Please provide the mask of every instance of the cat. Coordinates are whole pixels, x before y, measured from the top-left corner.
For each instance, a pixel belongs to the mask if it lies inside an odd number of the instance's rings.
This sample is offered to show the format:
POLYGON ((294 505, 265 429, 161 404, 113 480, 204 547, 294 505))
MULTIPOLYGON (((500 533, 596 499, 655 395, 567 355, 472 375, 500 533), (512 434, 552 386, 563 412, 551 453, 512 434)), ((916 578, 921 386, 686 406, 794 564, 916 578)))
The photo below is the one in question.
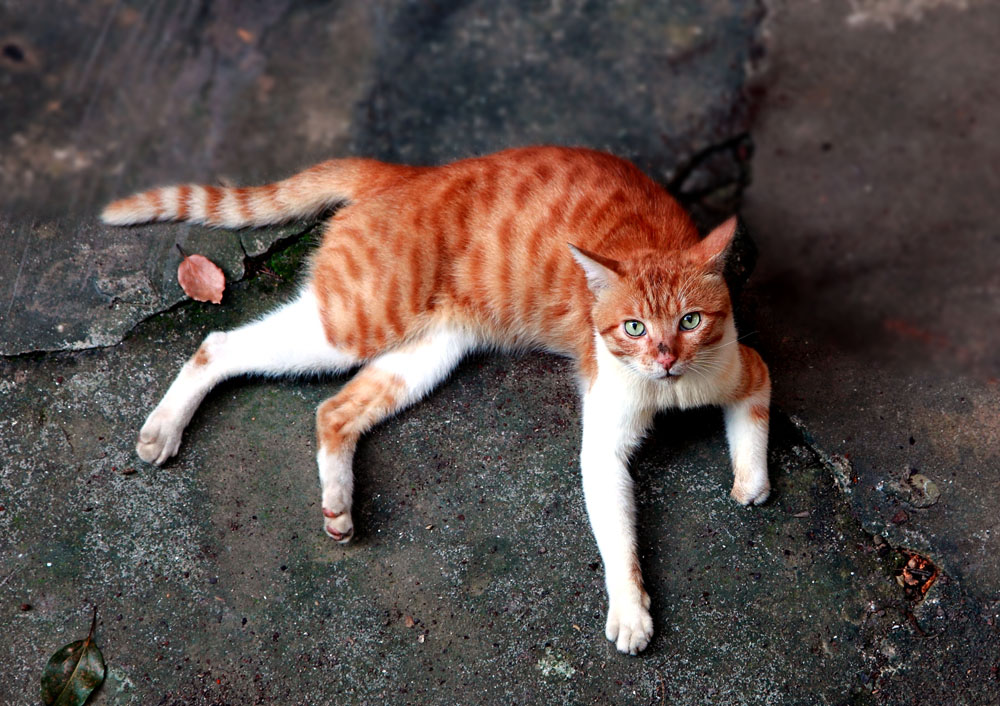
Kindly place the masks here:
POLYGON ((352 459, 359 436, 383 419, 416 402, 447 377, 466 354, 479 348, 540 349, 573 358, 582 399, 582 481, 586 508, 605 569, 609 607, 605 634, 621 652, 635 654, 647 647, 654 630, 637 554, 633 484, 626 465, 659 409, 722 405, 735 476, 731 496, 742 505, 763 503, 770 491, 766 462, 770 393, 769 370, 755 350, 738 343, 729 292, 721 275, 737 224, 734 216, 700 239, 691 219, 673 198, 631 163, 600 151, 561 147, 518 148, 436 167, 403 166, 356 158, 329 160, 280 182, 251 188, 185 185, 154 189, 109 204, 101 215, 106 223, 120 225, 173 220, 232 228, 274 224, 340 206, 326 223, 323 240, 311 257, 308 280, 295 299, 264 318, 231 331, 209 333, 141 427, 136 450, 143 460, 160 465, 177 453, 183 431, 204 396, 224 378, 251 373, 270 375, 361 369, 317 410, 318 462, 325 532, 340 543, 352 538, 352 459))

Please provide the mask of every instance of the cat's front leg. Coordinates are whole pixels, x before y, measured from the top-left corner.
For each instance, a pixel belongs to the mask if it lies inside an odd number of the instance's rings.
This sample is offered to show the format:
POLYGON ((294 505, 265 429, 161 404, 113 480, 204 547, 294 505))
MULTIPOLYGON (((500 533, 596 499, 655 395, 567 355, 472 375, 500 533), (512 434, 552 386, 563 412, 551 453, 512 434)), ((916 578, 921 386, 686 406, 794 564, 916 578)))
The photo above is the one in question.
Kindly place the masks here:
POLYGON ((649 612, 650 600, 644 588, 636 547, 633 484, 627 468, 628 459, 651 420, 652 412, 637 410, 617 381, 605 381, 598 378, 583 398, 583 436, 581 454, 581 465, 586 508, 604 565, 609 604, 605 635, 623 653, 636 654, 647 646, 653 634, 652 618, 649 612))
POLYGON ((761 504, 769 497, 770 489, 767 467, 767 450, 769 426, 770 380, 767 367, 755 350, 742 345, 739 350, 741 371, 740 381, 733 400, 724 407, 727 436, 734 470, 734 483, 731 496, 742 505, 761 504))

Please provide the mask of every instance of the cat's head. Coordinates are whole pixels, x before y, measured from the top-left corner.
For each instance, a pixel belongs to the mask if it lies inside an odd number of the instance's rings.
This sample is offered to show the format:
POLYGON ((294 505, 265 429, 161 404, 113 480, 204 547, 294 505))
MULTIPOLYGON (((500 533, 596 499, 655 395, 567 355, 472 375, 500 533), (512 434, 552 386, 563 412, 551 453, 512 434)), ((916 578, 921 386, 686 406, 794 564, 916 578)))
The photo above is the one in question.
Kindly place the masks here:
POLYGON ((730 296, 723 277, 725 259, 736 230, 737 221, 733 216, 697 244, 685 250, 666 252, 644 249, 617 260, 571 246, 575 258, 586 274, 589 287, 595 296, 592 314, 595 327, 611 354, 632 370, 651 379, 669 381, 686 374, 711 375, 718 372, 715 352, 728 343, 726 333, 732 330, 730 296))

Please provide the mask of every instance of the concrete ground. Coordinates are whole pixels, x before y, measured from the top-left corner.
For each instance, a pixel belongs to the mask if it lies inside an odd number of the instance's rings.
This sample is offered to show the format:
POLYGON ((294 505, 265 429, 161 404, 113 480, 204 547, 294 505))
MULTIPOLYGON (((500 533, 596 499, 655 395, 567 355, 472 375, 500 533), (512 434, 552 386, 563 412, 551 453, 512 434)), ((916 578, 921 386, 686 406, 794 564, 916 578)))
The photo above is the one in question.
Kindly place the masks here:
POLYGON ((0 6, 0 240, 9 254, 0 266, 0 588, 0 704, 33 703, 47 656, 86 633, 91 605, 99 606, 98 639, 109 675, 93 704, 371 703, 990 704, 999 702, 997 503, 997 237, 989 199, 996 190, 998 103, 992 84, 998 11, 985 2, 607 3, 299 3, 14 2, 0 6), (161 470, 140 463, 131 447, 142 420, 206 332, 239 324, 290 296, 316 234, 315 223, 232 234, 182 226, 105 229, 93 217, 108 198, 174 180, 260 182, 332 156, 354 153, 424 164, 535 141, 591 145, 629 157, 674 191, 707 226, 744 203, 743 213, 761 255, 742 297, 741 326, 771 365, 776 386, 770 458, 775 491, 767 505, 747 511, 727 499, 730 473, 718 411, 665 415, 635 460, 643 564, 658 634, 641 658, 621 657, 603 637, 603 574, 583 509, 576 465, 579 408, 564 361, 541 355, 470 358, 432 397, 370 433, 358 451, 355 543, 341 548, 322 534, 313 456, 313 411, 344 379, 229 382, 210 396, 192 423, 178 457, 161 470), (219 261, 231 279, 222 306, 186 302, 174 280, 176 243, 219 261), (936 578, 905 568, 917 555, 936 578))

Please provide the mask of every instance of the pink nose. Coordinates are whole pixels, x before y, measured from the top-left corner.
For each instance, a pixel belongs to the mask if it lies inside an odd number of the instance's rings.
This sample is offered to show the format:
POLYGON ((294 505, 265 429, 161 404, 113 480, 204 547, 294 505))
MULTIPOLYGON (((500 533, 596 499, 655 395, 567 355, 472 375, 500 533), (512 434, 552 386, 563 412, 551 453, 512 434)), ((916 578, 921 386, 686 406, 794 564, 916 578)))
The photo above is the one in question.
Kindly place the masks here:
POLYGON ((661 364, 665 368, 663 369, 669 370, 677 360, 677 357, 671 354, 666 354, 662 353, 656 357, 657 363, 661 364))

